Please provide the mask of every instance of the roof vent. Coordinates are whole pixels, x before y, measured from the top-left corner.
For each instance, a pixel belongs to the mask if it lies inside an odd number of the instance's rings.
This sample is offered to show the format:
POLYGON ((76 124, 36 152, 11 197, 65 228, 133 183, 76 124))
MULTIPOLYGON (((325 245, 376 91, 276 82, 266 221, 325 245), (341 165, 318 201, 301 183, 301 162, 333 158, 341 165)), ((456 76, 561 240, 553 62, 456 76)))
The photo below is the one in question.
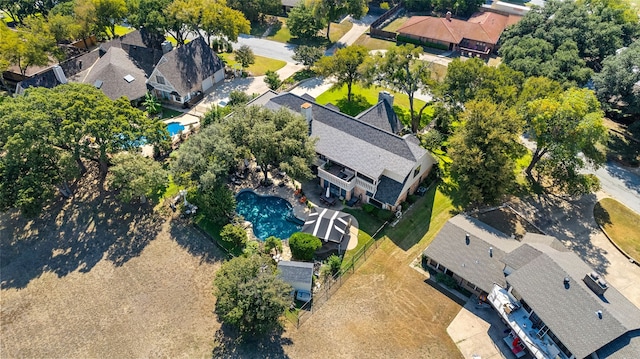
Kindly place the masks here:
POLYGON ((133 75, 127 74, 128 75, 124 76, 124 80, 128 82, 129 83, 130 83, 136 79, 132 76, 133 75))
POLYGON ((103 81, 101 80, 96 80, 94 83, 94 87, 97 87, 95 88, 100 89, 102 87, 103 83, 103 81))
POLYGON ((597 273, 593 272, 586 274, 583 279, 584 283, 597 295, 603 295, 608 288, 606 281, 600 277, 597 273))
POLYGON ((489 256, 492 257, 493 257, 493 247, 489 247, 489 256))
POLYGON ((466 245, 469 245, 470 243, 470 236, 468 233, 465 235, 465 239, 466 245))
POLYGON ((451 19, 452 13, 449 11, 447 11, 446 16, 445 14, 446 20, 451 21, 451 19))
POLYGON ((570 287, 570 277, 566 276, 563 281, 565 289, 569 289, 570 287))
POLYGON ((596 311, 596 313, 599 319, 602 319, 603 317, 603 312, 601 310, 597 310, 599 311, 596 311))

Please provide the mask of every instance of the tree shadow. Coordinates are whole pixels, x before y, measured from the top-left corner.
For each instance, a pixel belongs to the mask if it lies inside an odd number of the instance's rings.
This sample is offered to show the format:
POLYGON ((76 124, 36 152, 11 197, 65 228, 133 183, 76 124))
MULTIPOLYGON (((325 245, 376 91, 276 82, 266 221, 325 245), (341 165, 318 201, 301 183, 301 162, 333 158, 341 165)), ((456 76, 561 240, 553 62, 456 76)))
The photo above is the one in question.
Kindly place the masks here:
POLYGON ((557 238, 593 268, 603 274, 607 274, 607 268, 611 265, 606 256, 606 251, 592 244, 590 237, 593 233, 601 232, 594 218, 594 208, 597 202, 596 194, 588 194, 579 198, 567 200, 547 195, 540 195, 526 198, 510 203, 513 208, 547 234, 557 238))
POLYGON ((215 334, 214 343, 214 348, 212 352, 212 358, 290 358, 284 351, 284 346, 292 345, 292 339, 282 337, 283 330, 279 329, 272 334, 259 337, 242 337, 234 327, 224 324, 215 334))
POLYGON ((352 100, 348 101, 347 96, 337 101, 336 105, 340 110, 341 112, 352 116, 356 116, 365 110, 373 106, 373 104, 369 103, 363 95, 357 94, 352 93, 352 100))
POLYGON ((26 219, 16 211, 12 211, 0 214, 0 288, 24 288, 34 279, 47 272, 55 273, 59 278, 77 270, 83 273, 89 272, 94 266, 104 258, 110 261, 116 266, 121 266, 132 258, 139 256, 142 251, 160 232, 164 219, 154 212, 151 204, 123 204, 117 200, 112 192, 100 190, 96 165, 80 181, 72 198, 67 200, 61 198, 43 210, 42 214, 36 219, 26 219))
POLYGON ((179 245, 192 255, 200 258, 200 263, 207 263, 222 262, 227 256, 209 238, 199 232, 194 228, 195 224, 192 224, 189 220, 176 218, 171 221, 169 231, 171 237, 179 245))
POLYGON ((408 250, 418 243, 430 229, 437 186, 434 185, 420 198, 404 213, 402 218, 393 229, 388 229, 386 235, 390 238, 393 243, 404 251, 408 250))

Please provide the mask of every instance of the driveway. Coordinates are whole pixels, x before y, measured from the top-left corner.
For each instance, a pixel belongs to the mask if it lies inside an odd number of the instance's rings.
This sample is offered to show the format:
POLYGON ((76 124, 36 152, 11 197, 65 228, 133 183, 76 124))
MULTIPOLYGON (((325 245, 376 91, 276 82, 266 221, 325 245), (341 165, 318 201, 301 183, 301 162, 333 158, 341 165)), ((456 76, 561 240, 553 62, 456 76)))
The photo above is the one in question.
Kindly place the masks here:
POLYGON ((325 52, 325 55, 330 56, 334 54, 336 50, 340 48, 349 46, 353 44, 360 36, 368 31, 370 26, 378 17, 373 15, 367 15, 357 21, 349 16, 342 20, 343 21, 350 20, 353 24, 352 28, 345 34, 330 48, 325 52))
POLYGON ((236 49, 243 45, 249 46, 253 51, 255 55, 281 60, 291 63, 296 63, 292 58, 294 51, 297 46, 292 44, 287 44, 265 39, 260 38, 249 35, 241 34, 238 38, 237 42, 233 44, 233 48, 236 49))
MULTIPOLYGON (((600 181, 601 187, 601 191, 605 193, 640 214, 640 175, 613 162, 608 162, 597 170, 589 166, 580 172, 587 174, 593 174, 597 176, 600 181)), ((535 151, 536 143, 524 137, 520 137, 522 142, 530 151, 535 151)))

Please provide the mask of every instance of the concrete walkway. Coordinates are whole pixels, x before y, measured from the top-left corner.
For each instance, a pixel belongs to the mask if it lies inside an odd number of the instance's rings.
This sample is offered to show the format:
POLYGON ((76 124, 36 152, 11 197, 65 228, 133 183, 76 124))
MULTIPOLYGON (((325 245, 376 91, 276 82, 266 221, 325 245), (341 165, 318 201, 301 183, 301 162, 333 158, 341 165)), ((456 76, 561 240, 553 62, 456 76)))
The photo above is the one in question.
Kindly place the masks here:
POLYGON ((373 15, 367 15, 360 19, 361 20, 356 20, 350 17, 346 17, 343 21, 351 21, 353 24, 352 28, 345 34, 330 48, 325 52, 325 56, 330 56, 334 54, 337 49, 351 45, 357 40, 360 36, 368 31, 370 26, 378 17, 373 15))

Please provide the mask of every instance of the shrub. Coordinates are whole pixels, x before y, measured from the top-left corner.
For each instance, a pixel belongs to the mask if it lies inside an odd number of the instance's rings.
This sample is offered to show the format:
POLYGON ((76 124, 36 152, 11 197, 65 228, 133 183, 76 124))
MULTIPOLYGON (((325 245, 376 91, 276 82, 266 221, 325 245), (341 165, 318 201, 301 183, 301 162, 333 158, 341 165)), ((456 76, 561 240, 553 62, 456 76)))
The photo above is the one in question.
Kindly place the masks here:
POLYGON ((378 210, 377 214, 376 214, 378 218, 384 221, 390 221, 395 218, 395 213, 389 210, 380 209, 382 210, 378 210))
POLYGON ((390 6, 388 2, 384 2, 380 3, 380 8, 384 10, 389 10, 390 8, 390 6))
POLYGON ((265 241, 264 245, 264 249, 265 253, 270 253, 272 249, 276 248, 275 249, 280 253, 282 252, 282 240, 274 236, 269 236, 265 241))
POLYGON ((247 234, 244 228, 236 225, 231 224, 227 224, 221 229, 220 236, 223 241, 231 243, 237 246, 243 247, 247 241, 247 234))
POLYGON ((243 255, 247 257, 250 257, 256 254, 259 254, 260 252, 261 247, 259 242, 255 240, 252 240, 247 242, 245 247, 243 250, 243 255))
POLYGON ((322 247, 322 243, 320 239, 308 233, 297 232, 292 234, 289 240, 289 244, 293 257, 300 260, 304 260, 309 261, 313 259, 313 256, 316 250, 322 247))
POLYGON ((327 263, 330 269, 332 275, 336 274, 340 271, 341 267, 342 261, 341 257, 334 255, 332 255, 328 258, 327 263))
POLYGON ((407 196, 407 202, 410 204, 412 204, 416 202, 418 198, 417 195, 413 194, 407 196))
POLYGON ((363 210, 367 213, 371 213, 377 208, 373 205, 368 203, 366 203, 362 205, 363 210))

